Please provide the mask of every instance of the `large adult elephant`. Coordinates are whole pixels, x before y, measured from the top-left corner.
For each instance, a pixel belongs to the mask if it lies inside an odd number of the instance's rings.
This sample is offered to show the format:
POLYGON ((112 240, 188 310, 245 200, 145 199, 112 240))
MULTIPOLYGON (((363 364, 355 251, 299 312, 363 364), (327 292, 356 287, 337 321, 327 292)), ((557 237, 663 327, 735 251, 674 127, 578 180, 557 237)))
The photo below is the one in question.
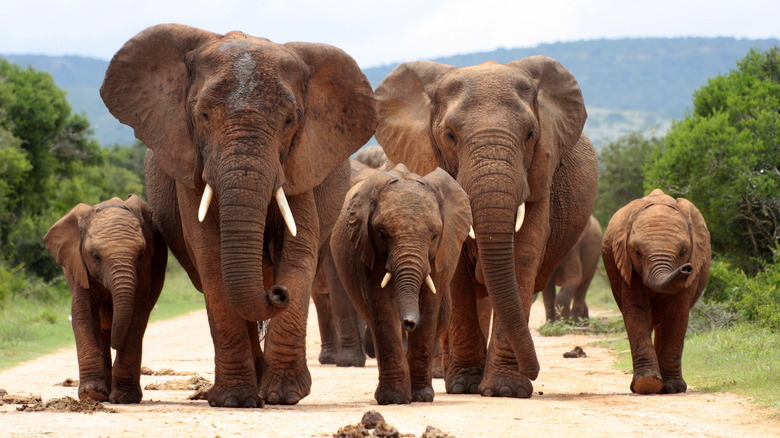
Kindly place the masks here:
POLYGON ((465 242, 460 263, 452 281, 453 309, 445 365, 446 390, 450 393, 480 393, 485 396, 530 397, 539 366, 527 321, 534 293, 543 289, 550 274, 577 239, 593 209, 597 180, 597 166, 594 148, 581 132, 587 115, 580 90, 574 76, 557 61, 540 55, 502 65, 494 62, 463 68, 425 61, 400 64, 376 89, 380 122, 375 135, 392 162, 404 163, 417 174, 426 174, 439 166, 455 177, 470 197, 476 239, 465 242), (496 317, 488 350, 477 321, 476 297, 488 294, 496 317))
POLYGON ((349 181, 348 157, 371 137, 376 125, 375 101, 370 85, 353 59, 341 50, 325 44, 299 43, 278 44, 236 31, 222 35, 182 25, 166 24, 145 29, 127 42, 113 57, 100 92, 107 106, 120 121, 133 127, 137 137, 147 145, 146 179, 149 202, 165 238, 197 288, 204 293, 215 353, 216 379, 207 399, 212 406, 255 407, 265 401, 272 404, 295 404, 310 392, 311 378, 305 360, 305 334, 309 295, 319 250, 339 212, 349 181), (257 322, 273 317, 263 352, 257 335, 257 322))

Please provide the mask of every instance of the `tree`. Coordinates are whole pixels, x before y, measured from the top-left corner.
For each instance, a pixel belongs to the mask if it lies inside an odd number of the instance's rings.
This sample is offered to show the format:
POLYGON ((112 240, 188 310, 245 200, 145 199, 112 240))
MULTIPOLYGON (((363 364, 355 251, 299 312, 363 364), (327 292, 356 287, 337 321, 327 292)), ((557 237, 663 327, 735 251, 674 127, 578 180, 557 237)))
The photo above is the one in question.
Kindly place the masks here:
POLYGON ((597 197, 594 211, 594 215, 604 227, 616 211, 630 201, 645 196, 643 167, 652 150, 661 147, 662 141, 656 137, 646 138, 641 132, 634 132, 623 136, 601 148, 599 155, 599 177, 597 197))
POLYGON ((699 208, 707 221, 712 237, 713 250, 736 266, 755 272, 761 262, 771 261, 773 246, 780 236, 780 47, 774 47, 764 52, 753 50, 728 74, 713 78, 694 94, 693 111, 680 122, 675 123, 665 139, 665 147, 654 153, 645 169, 645 188, 660 187, 673 196, 686 197, 699 208))

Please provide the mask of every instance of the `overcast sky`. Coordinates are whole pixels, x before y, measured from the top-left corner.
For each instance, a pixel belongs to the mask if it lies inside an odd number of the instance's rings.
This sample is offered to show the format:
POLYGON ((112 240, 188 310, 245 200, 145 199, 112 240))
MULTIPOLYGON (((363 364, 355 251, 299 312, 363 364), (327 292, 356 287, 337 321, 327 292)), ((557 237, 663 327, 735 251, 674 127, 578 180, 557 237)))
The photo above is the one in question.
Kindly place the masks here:
POLYGON ((505 48, 530 47, 543 43, 588 39, 633 37, 728 36, 743 38, 780 38, 780 0, 538 0, 534 1, 512 0, 220 0, 4 0, 0 9, 0 54, 78 55, 109 59, 125 41, 146 27, 167 22, 181 23, 220 33, 236 30, 282 43, 292 41, 322 42, 337 46, 353 56, 362 67, 505 48))

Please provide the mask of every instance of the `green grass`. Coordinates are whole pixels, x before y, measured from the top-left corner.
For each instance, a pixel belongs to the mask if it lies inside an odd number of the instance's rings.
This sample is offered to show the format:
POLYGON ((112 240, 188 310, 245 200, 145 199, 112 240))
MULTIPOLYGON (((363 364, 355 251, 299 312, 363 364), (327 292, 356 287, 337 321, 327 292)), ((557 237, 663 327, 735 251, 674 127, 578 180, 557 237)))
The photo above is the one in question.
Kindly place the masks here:
MULTIPOLYGON (((69 319, 71 302, 69 294, 63 298, 61 293, 50 293, 51 299, 43 301, 15 297, 8 299, 0 311, 0 370, 7 369, 24 362, 74 344, 72 328, 69 319)), ((171 258, 164 288, 150 319, 154 321, 165 319, 195 310, 204 308, 204 301, 202 296, 192 285, 187 275, 175 260, 171 258)))

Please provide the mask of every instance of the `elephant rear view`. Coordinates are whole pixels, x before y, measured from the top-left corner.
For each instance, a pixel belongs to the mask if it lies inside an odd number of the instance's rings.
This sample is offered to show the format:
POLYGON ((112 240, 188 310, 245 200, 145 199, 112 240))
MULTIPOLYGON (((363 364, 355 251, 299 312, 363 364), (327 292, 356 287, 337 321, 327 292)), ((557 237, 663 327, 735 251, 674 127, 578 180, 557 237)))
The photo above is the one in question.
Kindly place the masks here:
POLYGON ((132 194, 125 202, 116 197, 95 205, 79 204, 51 227, 44 238, 47 249, 62 267, 72 293, 72 324, 76 342, 79 368, 79 397, 114 403, 140 403, 141 397, 140 376, 142 341, 150 314, 162 290, 167 262, 167 246, 161 234, 154 229, 151 211, 145 202, 132 194), (116 358, 112 368, 110 348, 116 349, 116 358))
POLYGON ((682 376, 681 363, 684 340, 690 311, 706 286, 711 259, 710 236, 704 218, 696 207, 684 198, 672 198, 657 188, 647 196, 630 202, 615 213, 609 223, 604 236, 602 251, 604 263, 615 299, 623 315, 633 359, 633 377, 630 387, 631 391, 642 394, 686 392, 687 386, 682 376))
POLYGON ((205 298, 215 352, 215 384, 208 395, 210 406, 255 407, 264 404, 296 404, 310 392, 311 380, 305 357, 306 314, 319 251, 327 238, 349 184, 348 157, 370 138, 376 126, 375 100, 370 85, 355 61, 345 52, 327 44, 296 42, 281 44, 235 31, 223 35, 179 24, 162 24, 145 29, 125 43, 110 62, 100 94, 112 114, 135 130, 135 135, 148 146, 145 165, 148 199, 170 248, 205 298), (271 318, 264 348, 259 345, 256 322, 271 318))

